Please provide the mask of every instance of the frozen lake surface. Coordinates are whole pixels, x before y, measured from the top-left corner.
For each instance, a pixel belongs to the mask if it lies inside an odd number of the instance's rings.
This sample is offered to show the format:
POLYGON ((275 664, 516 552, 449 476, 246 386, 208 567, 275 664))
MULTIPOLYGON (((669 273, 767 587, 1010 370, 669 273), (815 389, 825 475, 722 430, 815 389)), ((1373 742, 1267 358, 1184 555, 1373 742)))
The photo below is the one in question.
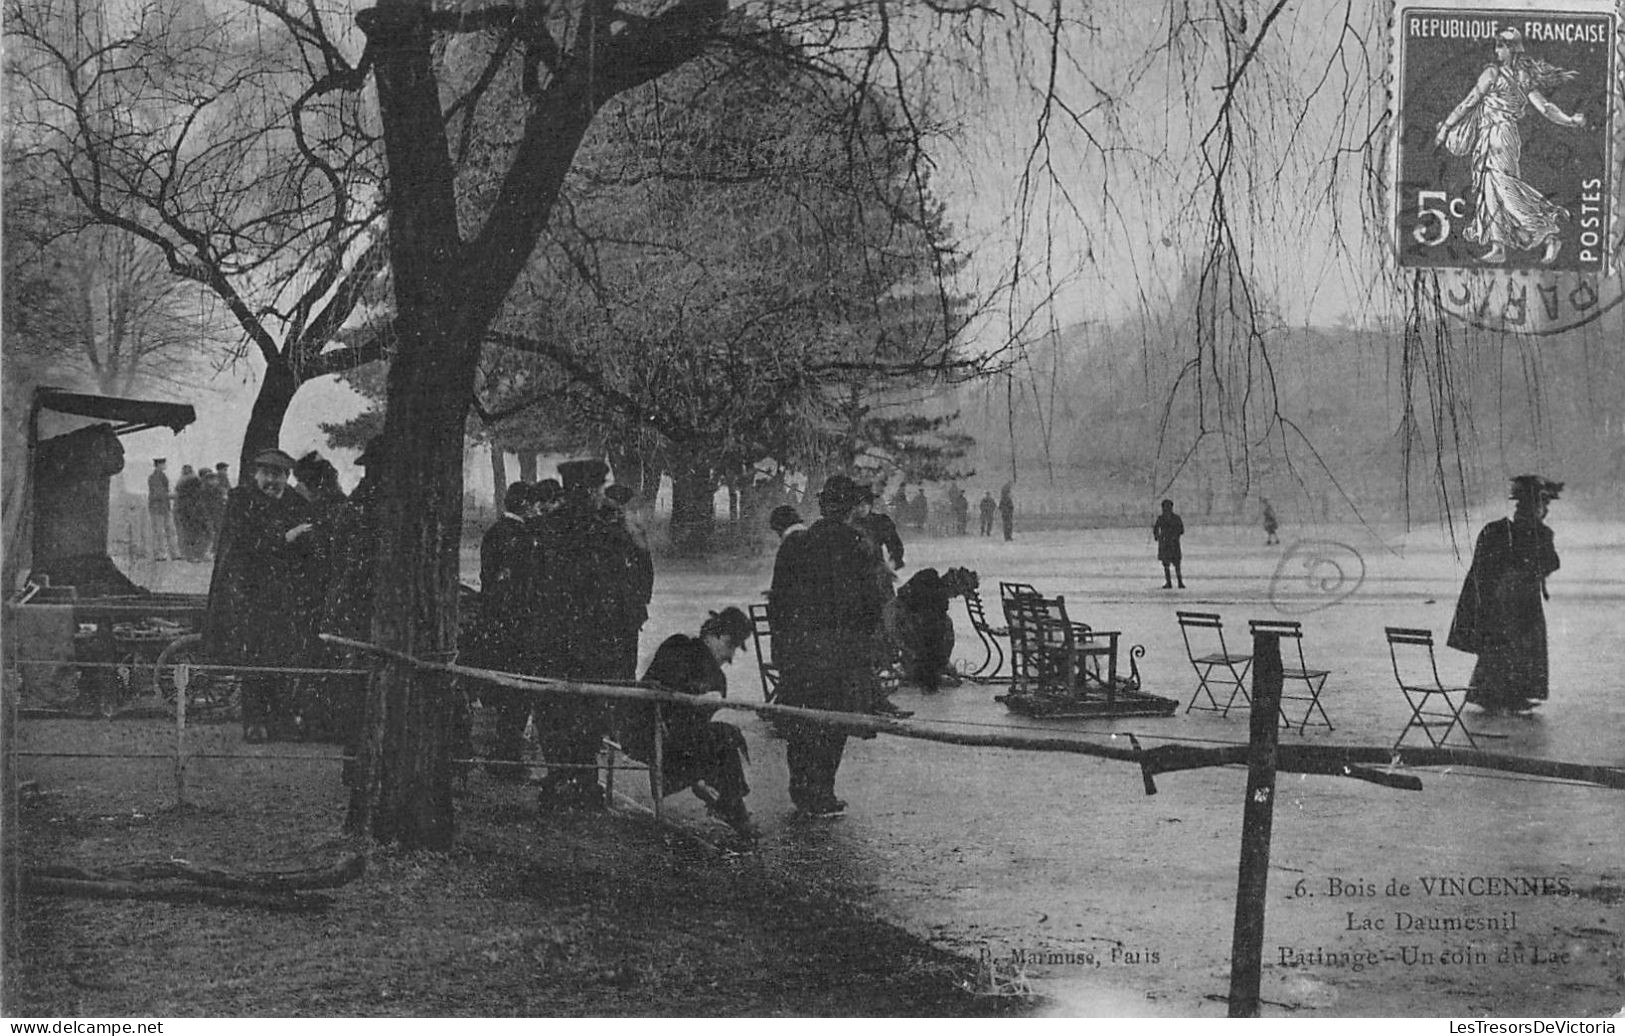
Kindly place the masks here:
MULTIPOLYGON (((1067 1014, 1225 1015, 1245 770, 1241 767, 1162 775, 1147 798, 1136 766, 1072 756, 953 746, 892 738, 849 742, 837 790, 851 805, 845 818, 817 823, 792 819, 781 744, 754 715, 733 713, 751 741, 752 805, 765 831, 762 850, 843 884, 894 920, 956 950, 1014 963, 1067 1014)), ((1624 1004, 1625 793, 1488 772, 1425 770, 1420 793, 1332 777, 1282 775, 1274 826, 1263 984, 1266 1015, 1614 1015, 1624 1004), (1463 895, 1443 895, 1433 876, 1518 878, 1515 883, 1474 881, 1463 895), (1548 895, 1518 895, 1541 881, 1548 895)), ((1192 525, 1185 539, 1185 591, 1165 591, 1146 529, 1020 533, 1014 542, 974 537, 911 541, 902 578, 923 566, 975 568, 990 602, 1001 580, 1027 581, 1046 594, 1065 594, 1072 616, 1145 645, 1145 689, 1186 703, 1196 685, 1173 614, 1182 607, 1221 613, 1234 650, 1248 651, 1247 619, 1281 617, 1302 620, 1309 665, 1332 670, 1322 699, 1336 729, 1283 734, 1284 741, 1389 746, 1410 714, 1391 672, 1383 626, 1431 627, 1442 644, 1466 567, 1440 529, 1286 528, 1281 545, 1266 547, 1257 529, 1192 525)), ((1470 725, 1490 751, 1611 765, 1625 765, 1625 636, 1625 526, 1566 522, 1553 515, 1563 567, 1550 581, 1551 699, 1531 717, 1490 719, 1469 707, 1470 725)), ((1245 743, 1246 712, 1113 721, 1024 720, 994 701, 995 688, 969 684, 929 697, 906 685, 895 699, 916 718, 956 729, 1030 728, 1107 739, 1133 731, 1143 745, 1245 743)), ((769 558, 725 574, 662 571, 643 645, 646 658, 665 634, 697 628, 707 609, 758 600, 770 577, 769 558)), ((761 700, 753 656, 745 652, 730 671, 730 696, 761 700)), ((1440 646, 1445 682, 1465 682, 1473 659, 1440 646)), ((959 655, 980 656, 958 601, 959 655)), ((700 823, 697 803, 677 795, 667 805, 700 823)))

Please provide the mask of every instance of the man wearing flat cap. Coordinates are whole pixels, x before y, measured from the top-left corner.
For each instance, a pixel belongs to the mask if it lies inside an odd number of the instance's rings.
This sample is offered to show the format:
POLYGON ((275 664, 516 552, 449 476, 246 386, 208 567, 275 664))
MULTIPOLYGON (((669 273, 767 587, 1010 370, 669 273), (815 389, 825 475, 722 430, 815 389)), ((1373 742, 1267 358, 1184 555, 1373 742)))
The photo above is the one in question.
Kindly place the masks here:
POLYGON ((1537 475, 1520 475, 1510 481, 1515 514, 1486 525, 1478 537, 1447 642, 1450 647, 1479 656, 1469 683, 1468 701, 1493 714, 1527 712, 1548 697, 1548 653, 1543 601, 1547 596, 1546 579, 1560 567, 1552 530, 1543 523, 1551 501, 1557 499, 1564 485, 1537 475))
MULTIPOLYGON (((312 548, 312 519, 307 502, 287 488, 294 459, 280 449, 267 449, 253 457, 251 481, 230 490, 211 581, 204 630, 204 646, 211 662, 253 666, 296 666, 302 663, 306 647, 296 582, 312 548)), ((275 675, 245 674, 242 681, 242 708, 245 736, 250 741, 293 738, 297 732, 290 680, 275 675)))
MULTIPOLYGON (((874 698, 873 638, 885 600, 873 575, 874 555, 863 534, 847 523, 855 508, 869 500, 869 490, 842 473, 829 477, 818 497, 821 517, 804 533, 796 535, 794 550, 779 550, 769 596, 769 613, 774 632, 775 653, 783 670, 777 700, 782 704, 822 710, 868 712, 874 698)), ((791 798, 800 813, 819 817, 840 815, 847 805, 835 796, 835 777, 844 753, 846 734, 822 725, 782 720, 779 726, 786 739, 791 798)))

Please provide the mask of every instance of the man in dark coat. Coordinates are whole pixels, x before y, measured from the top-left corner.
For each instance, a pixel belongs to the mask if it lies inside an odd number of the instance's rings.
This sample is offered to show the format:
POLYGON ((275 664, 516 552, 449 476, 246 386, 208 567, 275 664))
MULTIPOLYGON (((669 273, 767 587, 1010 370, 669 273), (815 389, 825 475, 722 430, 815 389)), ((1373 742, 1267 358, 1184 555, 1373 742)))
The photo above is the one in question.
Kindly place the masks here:
POLYGON ((1165 581, 1162 589, 1173 589, 1172 576, 1178 576, 1178 588, 1185 588, 1182 576, 1182 559, 1181 538, 1185 532, 1182 520, 1174 510, 1173 501, 1164 498, 1161 502, 1161 511, 1152 528, 1152 535, 1158 546, 1157 556, 1164 570, 1165 581))
MULTIPOLYGON (((471 666, 532 675, 541 672, 536 647, 538 567, 540 563, 538 543, 531 524, 539 511, 535 486, 520 481, 509 486, 504 496, 504 512, 483 535, 480 550, 480 617, 467 645, 460 651, 460 658, 471 666)), ((495 715, 494 743, 488 750, 487 770, 495 779, 519 782, 527 776, 522 763, 523 733, 531 711, 531 697, 524 691, 482 683, 479 698, 495 715)))
POLYGON ((950 491, 950 503, 953 519, 955 535, 962 536, 966 535, 968 530, 969 500, 967 495, 961 487, 954 485, 950 491))
MULTIPOLYGON (((874 694, 875 674, 872 661, 872 643, 884 600, 873 574, 873 555, 862 534, 846 522, 856 505, 869 499, 869 491, 845 475, 831 475, 819 494, 820 518, 805 532, 785 541, 776 560, 769 601, 775 651, 783 672, 778 699, 783 704, 823 710, 867 712, 874 694)), ((834 795, 834 780, 844 752, 846 734, 821 725, 781 720, 787 747, 791 797, 800 812, 815 816, 834 816, 844 812, 845 804, 834 795)))
POLYGON ((180 476, 174 486, 174 517, 181 559, 190 562, 204 561, 207 551, 207 506, 204 496, 207 488, 190 465, 183 465, 180 476))
POLYGON ((979 504, 980 524, 980 535, 985 536, 991 536, 994 524, 994 518, 999 506, 990 491, 986 491, 979 504))
MULTIPOLYGON (((712 710, 666 707, 658 711, 662 726, 663 789, 667 795, 692 787, 711 813, 749 839, 757 835, 744 800, 750 790, 743 770, 748 754, 743 735, 735 725, 711 720, 712 710)), ((731 607, 711 613, 701 626, 697 637, 677 633, 661 643, 641 682, 674 692, 721 698, 726 695, 726 678, 722 669, 751 636, 751 622, 739 608, 731 607)), ((657 707, 648 703, 631 703, 634 707, 622 709, 621 742, 631 757, 651 764, 654 758, 653 730, 657 707)))
MULTIPOLYGON (((601 458, 566 461, 557 465, 563 487, 563 500, 551 523, 557 531, 546 559, 541 625, 550 629, 557 642, 545 676, 590 682, 630 681, 635 672, 626 672, 625 650, 620 647, 630 580, 619 547, 624 530, 617 531, 604 512, 604 488, 609 468, 601 458)), ((549 768, 539 800, 544 809, 559 806, 594 809, 603 806, 602 788, 597 779, 596 763, 602 739, 609 726, 609 715, 601 700, 579 696, 552 695, 539 698, 535 722, 549 768)))
POLYGON ((911 509, 909 519, 911 526, 923 533, 929 524, 929 504, 923 486, 917 488, 916 495, 911 502, 911 509))
POLYGON ((873 488, 859 484, 862 496, 847 519, 848 523, 864 535, 871 558, 872 576, 883 601, 880 621, 873 633, 872 656, 877 678, 870 709, 877 714, 908 719, 913 713, 898 707, 890 700, 889 692, 896 687, 899 675, 899 636, 895 606, 897 571, 904 565, 904 545, 892 516, 872 510, 879 497, 873 488))
POLYGON ((998 510, 1000 515, 1003 537, 1005 541, 1011 541, 1013 537, 1013 518, 1015 510, 1012 485, 1007 483, 1002 487, 998 505, 998 510))
POLYGON ((173 520, 171 487, 166 468, 167 458, 154 458, 153 469, 149 474, 147 505, 153 557, 154 561, 164 561, 179 555, 175 525, 173 520))
MULTIPOLYGON (((204 649, 213 663, 255 666, 296 666, 304 660, 305 647, 295 580, 310 548, 306 538, 313 529, 307 503, 287 487, 293 459, 281 450, 269 449, 254 457, 252 482, 230 491, 211 581, 204 630, 204 649)), ((275 674, 245 674, 242 679, 242 708, 245 736, 250 742, 295 736, 296 728, 291 698, 291 681, 275 674)))
POLYGON ((1522 475, 1512 480, 1513 516, 1487 524, 1479 534, 1447 641, 1450 647, 1479 656, 1469 683, 1468 701, 1493 714, 1527 711, 1548 698, 1548 652, 1543 600, 1547 596, 1545 580, 1560 567, 1552 530, 1544 524, 1550 501, 1557 499, 1564 485, 1536 475, 1522 475))
MULTIPOLYGON (((362 479, 337 513, 328 544, 333 571, 323 604, 320 631, 360 641, 370 641, 373 608, 374 554, 378 532, 380 482, 384 453, 380 437, 372 438, 355 461, 365 470, 362 479)), ((365 676, 341 675, 324 680, 324 692, 330 716, 330 737, 345 746, 347 781, 359 743, 366 688, 365 676)), ((325 657, 340 668, 366 668, 371 660, 366 656, 346 651, 331 651, 325 657)))
POLYGON ((210 549, 216 550, 223 521, 228 495, 232 487, 227 463, 222 462, 215 465, 215 478, 212 488, 214 494, 209 506, 210 540, 210 549))
POLYGON ((915 683, 927 694, 939 691, 944 676, 951 672, 951 657, 956 637, 949 611, 951 599, 977 587, 979 581, 976 572, 962 568, 952 568, 941 574, 934 568, 926 568, 916 573, 898 589, 896 596, 897 625, 904 675, 915 683))
POLYGON ((615 679, 634 679, 639 655, 639 634, 648 617, 648 606, 652 598, 654 570, 646 535, 641 526, 633 524, 627 510, 636 493, 629 486, 617 484, 606 488, 603 514, 611 533, 612 577, 605 589, 616 597, 605 610, 611 614, 613 650, 617 660, 615 679))

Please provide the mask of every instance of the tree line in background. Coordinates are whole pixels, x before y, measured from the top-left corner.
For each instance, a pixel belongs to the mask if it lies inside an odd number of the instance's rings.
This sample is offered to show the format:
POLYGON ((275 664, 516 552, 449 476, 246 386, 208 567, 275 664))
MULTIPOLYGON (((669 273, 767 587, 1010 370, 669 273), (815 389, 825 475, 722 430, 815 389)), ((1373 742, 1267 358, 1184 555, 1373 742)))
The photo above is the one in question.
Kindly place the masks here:
MULTIPOLYGON (((946 477, 967 443, 951 430, 952 418, 907 413, 908 399, 977 375, 982 365, 964 355, 960 334, 970 300, 951 291, 948 282, 962 261, 930 184, 912 181, 910 135, 886 97, 833 97, 785 40, 764 35, 743 60, 710 55, 612 101, 587 137, 561 191, 560 217, 541 241, 480 359, 468 436, 491 449, 494 486, 507 485, 506 451, 521 457, 520 478, 535 479, 535 456, 597 450, 610 457, 617 479, 652 497, 663 475, 671 479, 673 547, 683 554, 704 554, 711 546, 714 496, 723 486, 748 503, 757 487, 838 467, 919 480, 946 477)), ((382 378, 365 369, 345 379, 375 405, 356 419, 326 426, 334 445, 357 446, 381 426, 382 378)))

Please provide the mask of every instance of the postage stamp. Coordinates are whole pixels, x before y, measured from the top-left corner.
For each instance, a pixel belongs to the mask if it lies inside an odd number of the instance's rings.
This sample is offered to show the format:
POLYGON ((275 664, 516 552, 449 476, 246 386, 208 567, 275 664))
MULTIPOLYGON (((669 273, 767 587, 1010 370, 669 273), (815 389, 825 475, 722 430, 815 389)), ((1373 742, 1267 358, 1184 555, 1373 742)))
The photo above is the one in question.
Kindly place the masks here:
POLYGON ((1620 274, 1620 17, 1613 0, 1534 4, 1400 0, 1394 18, 1392 230, 1399 267, 1435 272, 1441 309, 1477 326, 1539 334, 1560 331, 1590 321, 1625 297, 1620 274))

